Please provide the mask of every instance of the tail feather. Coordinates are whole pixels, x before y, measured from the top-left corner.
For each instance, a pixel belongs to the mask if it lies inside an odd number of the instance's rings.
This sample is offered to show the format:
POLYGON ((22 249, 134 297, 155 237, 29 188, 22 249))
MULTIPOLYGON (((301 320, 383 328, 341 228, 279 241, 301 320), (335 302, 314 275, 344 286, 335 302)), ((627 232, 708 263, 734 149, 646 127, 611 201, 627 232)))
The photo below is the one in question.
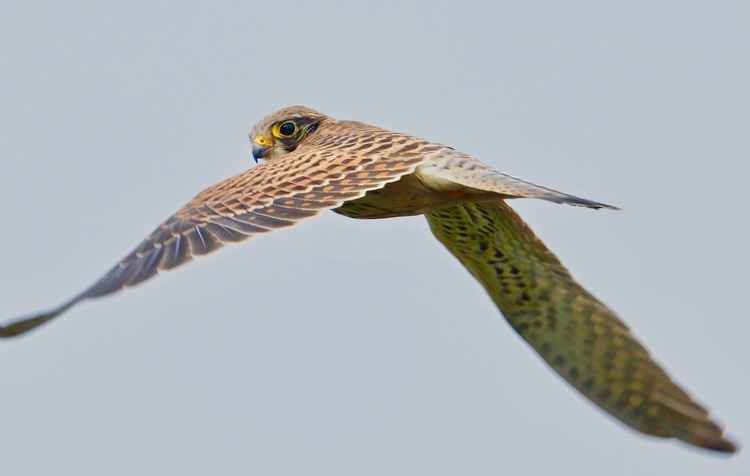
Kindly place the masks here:
POLYGON ((619 210, 619 208, 608 204, 583 198, 538 185, 498 171, 467 155, 454 151, 419 167, 417 172, 424 181, 436 184, 456 184, 480 191, 497 193, 504 198, 533 198, 547 200, 557 203, 596 209, 604 208, 608 209, 619 210))

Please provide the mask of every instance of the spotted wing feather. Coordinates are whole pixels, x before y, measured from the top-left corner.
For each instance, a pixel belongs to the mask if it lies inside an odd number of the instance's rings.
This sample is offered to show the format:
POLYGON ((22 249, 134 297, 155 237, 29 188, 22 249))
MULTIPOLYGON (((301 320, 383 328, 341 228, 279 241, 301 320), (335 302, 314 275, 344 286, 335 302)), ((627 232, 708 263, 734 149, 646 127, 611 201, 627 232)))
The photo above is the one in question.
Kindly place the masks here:
POLYGON ((424 144, 410 137, 357 123, 333 123, 297 150, 279 159, 267 162, 205 190, 151 233, 142 243, 91 286, 65 303, 49 311, 16 320, 0 327, 0 337, 10 337, 22 334, 58 316, 79 302, 108 295, 124 288, 137 285, 164 271, 176 268, 199 256, 216 251, 227 243, 241 242, 259 234, 290 226, 323 210, 335 208, 347 201, 362 197, 367 191, 377 189, 413 171, 424 159, 415 146, 399 152, 411 143, 424 144))
POLYGON ((600 407, 631 427, 647 434, 662 437, 674 437, 696 446, 723 452, 735 452, 735 445, 723 436, 722 429, 710 419, 707 411, 697 403, 669 377, 612 311, 596 299, 573 279, 567 270, 504 201, 463 204, 437 210, 427 216, 433 233, 482 285, 511 325, 541 356, 549 365, 572 385, 600 407))

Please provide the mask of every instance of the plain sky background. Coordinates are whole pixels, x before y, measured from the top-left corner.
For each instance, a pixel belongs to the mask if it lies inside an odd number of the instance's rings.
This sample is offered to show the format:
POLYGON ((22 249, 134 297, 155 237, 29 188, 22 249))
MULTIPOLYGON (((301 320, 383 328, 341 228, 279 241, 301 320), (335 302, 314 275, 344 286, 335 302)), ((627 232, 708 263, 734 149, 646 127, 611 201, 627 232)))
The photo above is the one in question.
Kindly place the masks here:
MULTIPOLYGON (((84 288, 199 190, 251 166, 246 133, 257 120, 284 105, 305 104, 337 117, 364 121, 453 145, 506 172, 561 190, 621 206, 623 212, 593 211, 535 201, 512 203, 582 282, 617 311, 673 375, 743 443, 750 444, 750 347, 748 343, 748 182, 750 151, 750 7, 746 1, 520 2, 329 3, 297 2, 70 2, 7 2, 0 16, 0 199, 3 204, 0 249, 1 319, 52 306, 84 288)), ((331 214, 226 250, 113 298, 87 304, 26 338, 0 342, 0 473, 13 476, 56 474, 97 475, 168 474, 350 475, 419 474, 739 475, 750 469, 750 451, 726 459, 673 442, 642 437, 603 415, 549 370, 510 329, 478 285, 430 234, 422 217, 360 222, 331 214)))

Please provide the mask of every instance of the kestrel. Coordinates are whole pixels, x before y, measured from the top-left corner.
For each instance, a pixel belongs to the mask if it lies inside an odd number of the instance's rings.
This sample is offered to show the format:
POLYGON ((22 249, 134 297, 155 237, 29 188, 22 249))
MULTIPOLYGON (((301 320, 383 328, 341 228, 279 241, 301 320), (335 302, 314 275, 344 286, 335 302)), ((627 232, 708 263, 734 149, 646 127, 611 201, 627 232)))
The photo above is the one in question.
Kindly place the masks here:
POLYGON ((16 336, 44 324, 82 301, 101 297, 139 283, 222 247, 226 243, 234 243, 290 225, 328 210, 353 218, 372 219, 425 214, 433 234, 478 280, 515 331, 563 378, 597 405, 627 425, 648 435, 676 438, 698 447, 732 454, 737 449, 703 407, 682 390, 654 360, 614 312, 586 291, 507 203, 508 198, 534 198, 595 209, 614 207, 536 185, 497 171, 466 154, 447 146, 358 122, 337 120, 306 107, 295 106, 282 109, 260 121, 250 132, 254 158, 264 162, 203 191, 161 225, 136 248, 89 288, 56 308, 0 326, 0 337, 16 336))

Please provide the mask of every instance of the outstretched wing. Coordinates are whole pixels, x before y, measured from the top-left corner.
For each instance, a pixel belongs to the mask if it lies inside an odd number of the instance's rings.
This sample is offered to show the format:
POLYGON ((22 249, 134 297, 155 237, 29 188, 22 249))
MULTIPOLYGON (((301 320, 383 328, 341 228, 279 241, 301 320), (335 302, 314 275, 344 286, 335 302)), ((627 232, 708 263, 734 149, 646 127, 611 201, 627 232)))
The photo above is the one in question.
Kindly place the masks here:
POLYGON ((696 446, 723 452, 735 452, 735 445, 723 436, 722 429, 709 418, 708 412, 672 381, 612 311, 596 299, 575 281, 566 269, 504 201, 463 204, 437 210, 427 215, 433 233, 483 286, 514 329, 531 345, 552 368, 593 402, 626 424, 644 433, 661 437, 674 437, 696 446))
POLYGON ((0 327, 0 337, 17 336, 53 319, 81 301, 101 297, 140 283, 154 276, 160 271, 170 270, 188 262, 196 255, 204 255, 220 248, 226 243, 240 242, 256 235, 292 225, 323 210, 335 208, 347 201, 362 197, 367 191, 377 189, 413 171, 424 159, 424 152, 429 152, 429 144, 406 136, 357 123, 335 123, 292 153, 262 164, 205 190, 160 226, 134 250, 91 286, 57 308, 13 321, 0 327))

